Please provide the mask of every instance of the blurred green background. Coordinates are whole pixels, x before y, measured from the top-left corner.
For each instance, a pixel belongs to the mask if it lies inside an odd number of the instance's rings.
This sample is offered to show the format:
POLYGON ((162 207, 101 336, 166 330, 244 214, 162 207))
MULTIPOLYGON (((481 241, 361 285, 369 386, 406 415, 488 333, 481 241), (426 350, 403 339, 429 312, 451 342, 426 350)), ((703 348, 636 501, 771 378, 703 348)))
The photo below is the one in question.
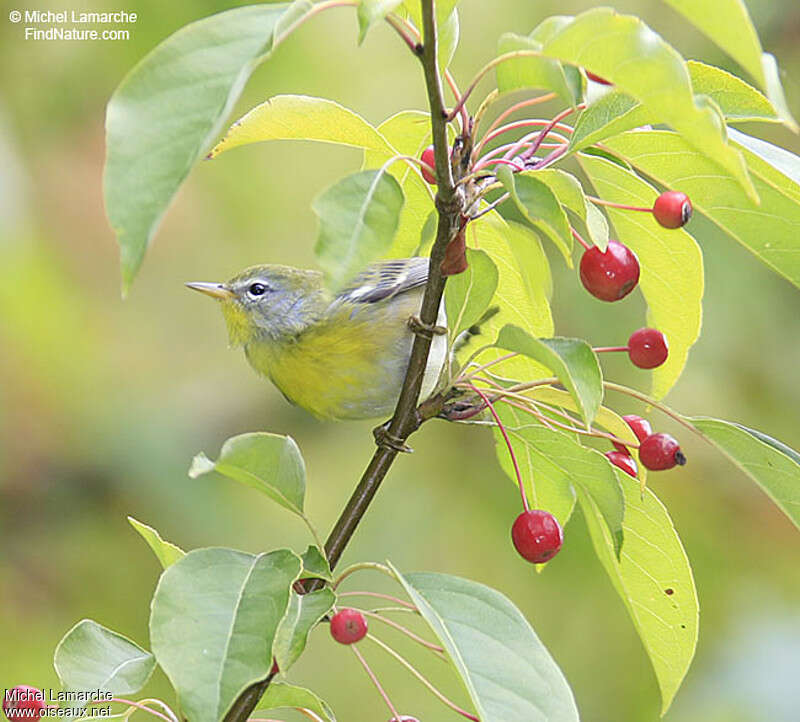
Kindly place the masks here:
MULTIPOLYGON (((269 261, 312 266, 315 222, 309 206, 314 194, 361 163, 354 150, 299 143, 261 144, 197 166, 172 206, 128 300, 120 301, 117 249, 105 219, 101 194, 104 103, 125 72, 156 43, 186 22, 239 3, 132 0, 122 7, 110 0, 65 4, 43 0, 38 9, 125 10, 140 14, 128 42, 26 42, 4 9, 0 18, 0 588, 0 685, 58 686, 50 659, 57 641, 75 621, 88 616, 147 645, 148 602, 159 572, 155 558, 125 520, 133 514, 185 548, 220 544, 255 551, 308 543, 303 526, 257 495, 220 478, 189 479, 185 473, 195 452, 216 454, 223 440, 236 433, 268 429, 296 437, 309 469, 308 509, 322 530, 329 528, 373 450, 369 423, 324 424, 289 406, 276 390, 253 375, 239 352, 228 351, 221 315, 210 302, 182 288, 185 280, 221 280, 250 264, 269 261)), ((659 696, 651 668, 623 607, 594 557, 579 513, 567 526, 565 548, 540 576, 514 554, 508 535, 519 501, 495 461, 492 440, 485 431, 431 423, 413 440, 416 454, 400 457, 344 561, 389 558, 402 569, 446 571, 483 581, 505 592, 522 608, 565 672, 586 721, 644 722, 658 718, 659 696)), ((701 603, 701 635, 695 664, 666 719, 672 722, 786 722, 800 720, 800 585, 798 532, 752 483, 712 450, 684 437, 690 465, 650 479, 652 486, 669 507, 694 567, 701 603)), ((704 333, 668 402, 682 411, 738 420, 799 447, 800 293, 699 217, 692 226, 706 253, 707 284, 704 333)), ((256 72, 236 110, 238 114, 277 92, 330 96, 376 123, 404 107, 425 108, 421 70, 385 27, 376 28, 359 48, 354 12, 343 8, 312 20, 256 72)), ((463 0, 461 44, 452 67, 462 84, 491 56, 502 31, 528 32, 546 14, 579 12, 594 3, 577 0, 463 0)), ((321 628, 291 678, 316 688, 345 721, 385 720, 389 715, 349 651, 335 645, 321 628)), ((612 307, 590 298, 560 260, 554 259, 557 332, 607 344, 622 342, 645 316, 639 295, 612 307)), ((749 0, 766 49, 778 55, 791 106, 800 115, 800 5, 794 0, 749 0)), ((726 57, 657 0, 627 0, 616 7, 640 14, 685 55, 737 70, 726 57)), ((400 709, 427 722, 453 719, 394 663, 366 649, 400 709)), ((647 375, 617 361, 606 366, 610 377, 646 388, 647 375)), ((775 127, 743 127, 799 152, 800 139, 775 127)), ((157 674, 147 691, 171 700, 165 679, 157 674)), ((445 675, 445 687, 458 697, 458 687, 445 675)))

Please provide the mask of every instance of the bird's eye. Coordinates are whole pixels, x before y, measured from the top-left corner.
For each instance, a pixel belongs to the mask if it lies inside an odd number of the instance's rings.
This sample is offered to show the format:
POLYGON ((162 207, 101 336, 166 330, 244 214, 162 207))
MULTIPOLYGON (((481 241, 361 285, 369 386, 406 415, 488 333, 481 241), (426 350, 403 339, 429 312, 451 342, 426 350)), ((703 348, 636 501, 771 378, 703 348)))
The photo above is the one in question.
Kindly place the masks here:
POLYGON ((260 296, 266 293, 268 289, 266 285, 261 283, 254 283, 249 286, 248 290, 248 294, 255 297, 260 296))

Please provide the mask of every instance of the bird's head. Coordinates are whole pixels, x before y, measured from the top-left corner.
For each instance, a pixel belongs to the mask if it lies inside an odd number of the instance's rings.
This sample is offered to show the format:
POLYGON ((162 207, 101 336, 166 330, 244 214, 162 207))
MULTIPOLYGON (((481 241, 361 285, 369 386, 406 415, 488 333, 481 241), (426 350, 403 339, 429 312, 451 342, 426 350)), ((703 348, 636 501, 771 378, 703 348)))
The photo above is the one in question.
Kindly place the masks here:
POLYGON ((227 324, 231 345, 246 345, 255 341, 278 341, 289 340, 319 318, 327 305, 327 296, 322 283, 322 274, 280 265, 261 265, 251 267, 224 283, 194 282, 186 283, 187 287, 205 294, 219 301, 227 324))

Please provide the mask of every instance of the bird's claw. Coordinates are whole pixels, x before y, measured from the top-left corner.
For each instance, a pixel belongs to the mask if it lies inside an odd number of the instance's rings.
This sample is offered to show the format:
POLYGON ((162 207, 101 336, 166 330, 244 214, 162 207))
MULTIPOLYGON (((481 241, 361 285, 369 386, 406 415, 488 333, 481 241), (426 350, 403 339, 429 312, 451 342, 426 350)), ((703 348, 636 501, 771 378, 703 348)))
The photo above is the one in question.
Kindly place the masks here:
POLYGON ((418 335, 423 336, 429 339, 432 339, 434 335, 445 335, 448 333, 448 329, 444 326, 424 323, 419 316, 415 315, 409 318, 407 323, 412 332, 418 335))
POLYGON ((389 421, 373 429, 373 434, 375 442, 378 447, 390 449, 400 453, 412 453, 413 449, 405 444, 404 440, 394 435, 389 432, 389 421))

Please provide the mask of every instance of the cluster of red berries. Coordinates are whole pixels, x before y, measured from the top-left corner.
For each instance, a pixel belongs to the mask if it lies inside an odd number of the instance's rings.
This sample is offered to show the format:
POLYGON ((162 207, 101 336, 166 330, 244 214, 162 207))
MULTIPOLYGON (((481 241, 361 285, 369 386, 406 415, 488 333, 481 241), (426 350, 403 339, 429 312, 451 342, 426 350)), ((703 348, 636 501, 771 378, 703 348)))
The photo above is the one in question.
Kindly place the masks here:
POLYGON ((27 685, 18 685, 13 688, 6 690, 2 705, 3 711, 9 722, 36 722, 41 718, 48 707, 45 701, 45 696, 43 691, 27 685))
MULTIPOLYGON (((663 433, 653 433, 650 423, 646 420, 636 415, 628 415, 623 417, 634 433, 640 443, 638 451, 641 463, 648 469, 652 471, 666 470, 686 463, 686 459, 677 440, 669 434, 663 433)), ((627 446, 614 442, 615 451, 605 453, 610 462, 630 475, 636 477, 638 470, 635 460, 631 456, 627 446)))

